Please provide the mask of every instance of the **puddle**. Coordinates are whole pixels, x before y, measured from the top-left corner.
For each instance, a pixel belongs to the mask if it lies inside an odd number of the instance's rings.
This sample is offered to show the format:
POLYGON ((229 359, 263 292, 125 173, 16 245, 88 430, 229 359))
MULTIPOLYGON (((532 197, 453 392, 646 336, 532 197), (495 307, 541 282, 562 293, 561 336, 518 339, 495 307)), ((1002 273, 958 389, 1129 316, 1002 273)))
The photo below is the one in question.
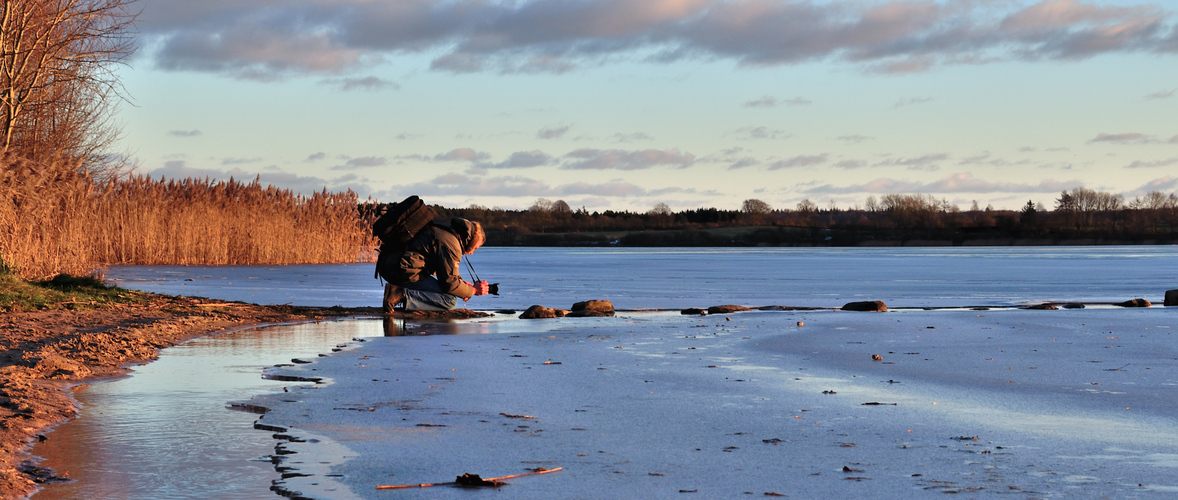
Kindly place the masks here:
POLYGON ((256 414, 228 409, 230 402, 246 402, 255 394, 280 391, 298 383, 262 379, 263 368, 298 358, 312 358, 354 338, 383 336, 379 321, 336 321, 245 330, 219 336, 196 339, 162 351, 158 361, 134 368, 131 377, 80 387, 73 393, 83 407, 79 418, 61 425, 48 434, 49 440, 34 447, 31 453, 44 458, 40 465, 51 468, 73 481, 49 484, 34 499, 118 498, 127 499, 189 498, 250 499, 274 497, 270 482, 279 477, 269 459, 276 447, 271 433, 253 429, 256 414))

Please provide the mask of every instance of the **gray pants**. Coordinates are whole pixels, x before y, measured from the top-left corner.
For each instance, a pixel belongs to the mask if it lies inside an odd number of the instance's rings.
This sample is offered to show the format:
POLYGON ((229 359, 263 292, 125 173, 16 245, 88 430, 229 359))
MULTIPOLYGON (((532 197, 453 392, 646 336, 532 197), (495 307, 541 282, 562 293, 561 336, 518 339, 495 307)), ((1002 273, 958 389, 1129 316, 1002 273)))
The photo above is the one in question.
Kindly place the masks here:
POLYGON ((408 284, 403 286, 405 294, 405 311, 449 311, 456 308, 460 299, 457 296, 442 292, 440 285, 436 278, 432 276, 427 276, 415 283, 408 284))

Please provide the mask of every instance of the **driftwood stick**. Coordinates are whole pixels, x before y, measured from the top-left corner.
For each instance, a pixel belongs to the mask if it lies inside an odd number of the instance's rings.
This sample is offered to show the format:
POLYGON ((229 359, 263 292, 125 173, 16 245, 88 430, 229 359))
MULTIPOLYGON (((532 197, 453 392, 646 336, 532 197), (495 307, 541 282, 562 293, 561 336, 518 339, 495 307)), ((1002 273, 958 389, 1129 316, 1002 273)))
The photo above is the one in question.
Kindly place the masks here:
POLYGON ((384 489, 396 489, 419 488, 423 488, 444 485, 456 485, 459 483, 453 482, 446 482, 444 483, 430 483, 414 484, 392 485, 379 485, 375 488, 379 490, 384 489))
MULTIPOLYGON (((447 485, 459 485, 459 482, 444 482, 442 483, 429 483, 413 484, 391 485, 380 485, 376 486, 376 490, 393 489, 424 488, 429 487, 447 485)), ((521 477, 543 474, 560 471, 564 467, 557 467, 552 469, 546 469, 542 468, 532 472, 485 479, 485 481, 494 482, 521 477)))
POLYGON ((489 478, 488 481, 496 481, 515 478, 536 475, 543 474, 560 471, 564 467, 558 467, 551 469, 546 469, 542 468, 533 472, 511 475, 493 478, 489 478))

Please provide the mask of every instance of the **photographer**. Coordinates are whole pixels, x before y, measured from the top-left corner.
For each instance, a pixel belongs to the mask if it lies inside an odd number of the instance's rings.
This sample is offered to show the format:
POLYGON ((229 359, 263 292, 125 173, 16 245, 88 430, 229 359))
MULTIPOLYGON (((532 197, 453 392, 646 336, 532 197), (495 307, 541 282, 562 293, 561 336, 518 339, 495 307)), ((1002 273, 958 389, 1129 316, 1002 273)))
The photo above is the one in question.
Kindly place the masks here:
POLYGON ((384 295, 384 311, 390 313, 395 305, 404 301, 404 311, 448 311, 457 308, 459 298, 465 301, 476 295, 485 295, 489 293, 489 284, 485 281, 467 282, 462 279, 459 266, 462 256, 471 254, 485 242, 485 235, 479 223, 460 218, 453 218, 449 227, 433 224, 425 228, 410 241, 399 260, 395 262, 384 295))

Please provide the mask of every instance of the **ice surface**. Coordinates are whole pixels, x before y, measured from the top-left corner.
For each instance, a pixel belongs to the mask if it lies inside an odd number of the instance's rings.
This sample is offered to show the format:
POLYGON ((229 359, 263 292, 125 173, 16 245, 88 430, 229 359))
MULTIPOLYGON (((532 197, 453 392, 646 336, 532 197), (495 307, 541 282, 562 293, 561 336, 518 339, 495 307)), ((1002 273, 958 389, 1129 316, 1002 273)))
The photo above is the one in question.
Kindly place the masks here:
MULTIPOLYGON (((255 400, 274 409, 263 422, 312 433, 346 447, 350 452, 322 451, 318 443, 289 443, 288 466, 329 461, 332 483, 361 498, 463 498, 506 495, 511 498, 668 498, 692 491, 707 499, 777 492, 795 498, 869 498, 942 497, 944 493, 970 493, 970 497, 1163 498, 1178 489, 1177 366, 1172 311, 1156 308, 1053 311, 752 312, 703 317, 668 314, 628 314, 615 318, 467 322, 472 333, 371 338, 305 366, 274 369, 283 374, 327 376, 330 383, 255 400), (498 491, 473 492, 447 486, 391 492, 374 490, 377 485, 449 481, 465 471, 491 477, 560 466, 562 472, 512 480, 498 491)), ((286 488, 315 496, 320 476, 285 479, 286 488)))

